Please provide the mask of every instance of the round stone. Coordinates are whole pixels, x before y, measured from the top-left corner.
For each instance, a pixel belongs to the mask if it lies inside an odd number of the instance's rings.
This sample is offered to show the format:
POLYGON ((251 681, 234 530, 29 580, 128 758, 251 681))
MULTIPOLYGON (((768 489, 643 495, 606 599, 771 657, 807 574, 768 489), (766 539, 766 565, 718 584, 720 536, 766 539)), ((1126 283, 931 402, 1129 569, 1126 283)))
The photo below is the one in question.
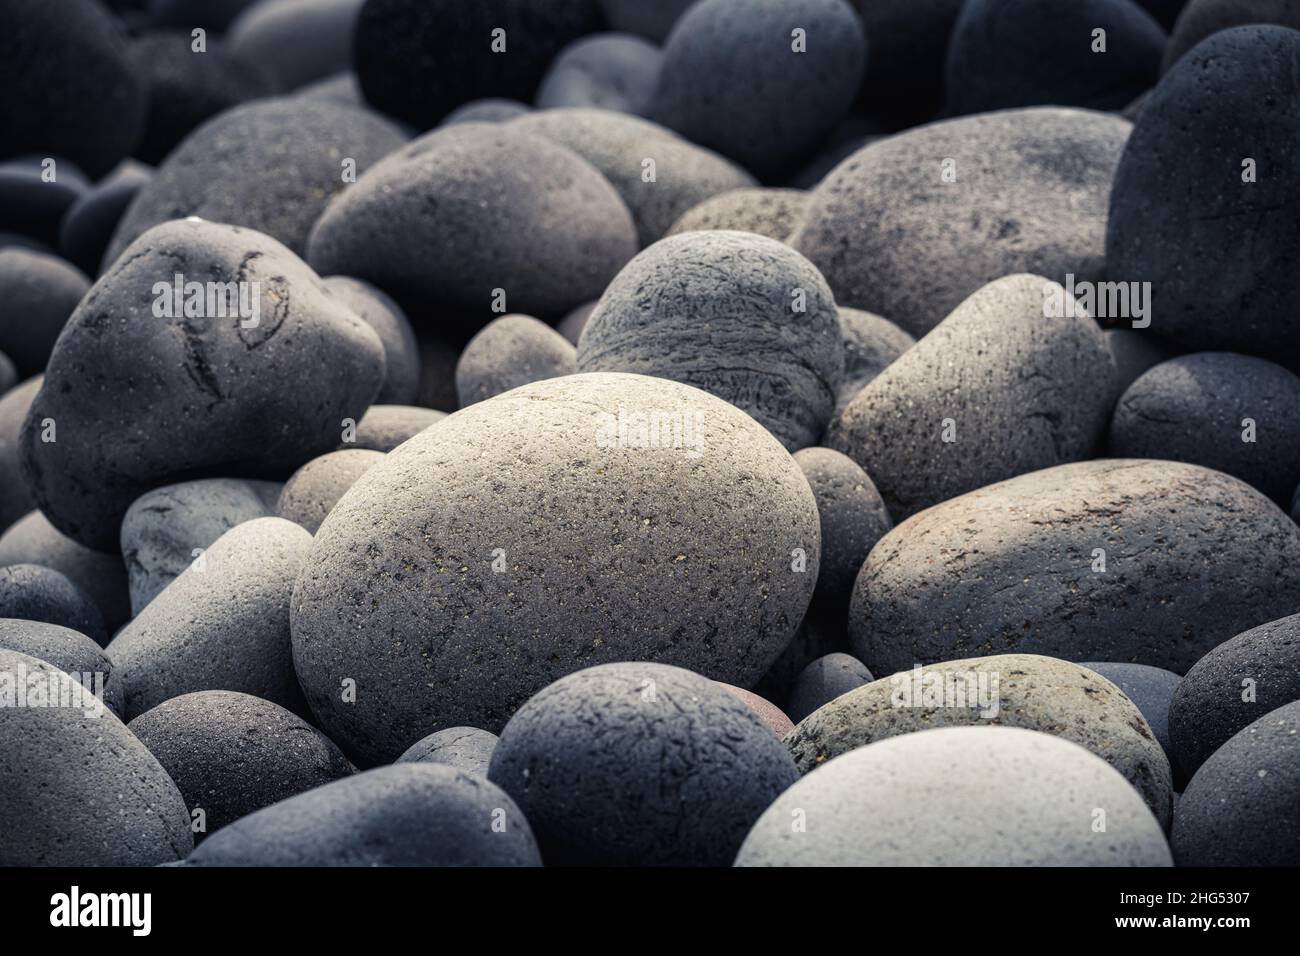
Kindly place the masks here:
POLYGON ((57 338, 78 304, 90 289, 90 283, 81 271, 58 257, 16 248, 0 249, 0 351, 10 357, 23 377, 40 374, 45 368, 57 338))
POLYGON ((717 682, 724 688, 752 709, 760 719, 778 738, 782 738, 792 730, 794 725, 790 718, 774 704, 754 692, 728 684, 717 682))
POLYGON ((418 741, 401 754, 395 763, 425 763, 444 764, 466 773, 473 774, 486 778, 492 756, 499 739, 496 735, 476 728, 464 727, 454 727, 431 734, 418 741))
POLYGON ((1291 0, 1181 0, 1185 3, 1174 24, 1163 57, 1162 72, 1168 72, 1185 54, 1211 35, 1230 28, 1252 24, 1272 24, 1300 31, 1300 8, 1291 0))
POLYGON ((781 241, 788 239, 799 223, 807 203, 808 195, 806 191, 794 189, 773 189, 754 188, 730 190, 707 199, 685 212, 668 231, 667 236, 689 231, 721 229, 752 232, 781 241))
POLYGON ((244 9, 231 24, 226 37, 229 51, 247 63, 253 63, 269 75, 279 90, 296 90, 311 82, 329 77, 351 67, 353 30, 364 0, 261 0, 244 9))
POLYGON ((447 417, 446 412, 421 407, 377 404, 370 407, 356 427, 350 441, 345 438, 343 447, 389 452, 404 442, 447 417))
POLYGON ((755 820, 799 776, 783 746, 750 706, 716 683, 689 671, 657 664, 628 662, 591 667, 558 680, 524 704, 505 727, 491 761, 489 778, 514 798, 532 825, 547 865, 726 866, 755 820))
POLYGON ((1115 390, 1116 400, 1140 377, 1151 368, 1173 357, 1174 353, 1167 343, 1153 336, 1129 329, 1107 329, 1102 332, 1115 364, 1116 370, 1115 390))
POLYGON ((266 866, 270 867, 373 866, 541 866, 541 859, 528 822, 508 795, 482 777, 437 764, 404 763, 346 777, 259 810, 207 838, 187 859, 188 866, 266 866))
POLYGON ((599 0, 605 17, 616 30, 625 31, 643 36, 658 43, 663 43, 676 21, 696 0, 658 0, 650 4, 643 0, 599 0))
POLYGON ((467 345, 456 366, 456 385, 459 403, 462 408, 526 384, 576 373, 575 347, 554 329, 534 318, 524 315, 506 315, 488 324, 467 345))
POLYGON ((26 156, 0 163, 0 246, 15 245, 35 251, 53 254, 52 244, 56 243, 61 220, 67 209, 90 187, 86 177, 71 161, 60 157, 26 156))
POLYGON ((0 529, 7 529, 16 521, 36 508, 36 502, 23 476, 19 456, 20 434, 30 405, 41 388, 44 376, 36 376, 0 395, 0 529))
POLYGON ((599 301, 595 300, 578 307, 571 311, 557 326, 557 330, 567 341, 576 346, 580 338, 582 331, 599 301))
POLYGON ((405 443, 351 488, 319 531, 293 600, 293 638, 298 676, 324 731, 354 757, 370 763, 392 760, 419 737, 451 726, 475 726, 495 733, 529 695, 583 665, 638 658, 682 666, 737 686, 751 686, 790 641, 812 595, 821 545, 815 501, 802 474, 783 448, 744 413, 704 392, 657 378, 605 374, 571 376, 528 385, 464 409, 405 443), (356 681, 356 703, 343 703, 338 688, 345 677, 356 681), (792 552, 799 547, 808 555, 804 573, 792 571, 792 552))
POLYGON ((374 402, 393 405, 411 404, 418 396, 420 371, 419 346, 410 323, 401 307, 390 297, 369 283, 344 276, 331 276, 323 279, 323 285, 370 325, 383 343, 386 369, 384 383, 374 402))
POLYGON ((449 112, 438 126, 444 127, 462 123, 474 122, 489 123, 503 122, 531 112, 531 108, 528 104, 509 99, 489 97, 470 101, 449 112))
POLYGON ((633 35, 617 33, 602 33, 585 37, 566 46, 551 64, 537 91, 536 104, 539 109, 566 107, 593 107, 640 115, 648 114, 659 78, 662 54, 657 46, 633 35))
POLYGON ((125 211, 138 193, 152 177, 154 171, 149 167, 128 159, 109 175, 82 194, 68 208, 60 222, 58 246, 61 255, 88 275, 98 275, 107 248, 125 211))
POLYGON ((1170 741, 1169 722, 1171 702, 1182 678, 1168 670, 1141 664, 1118 662, 1089 662, 1081 665, 1101 675, 1116 686, 1138 707, 1171 763, 1175 788, 1179 788, 1182 780, 1170 741))
POLYGON ((370 450, 348 449, 332 452, 312 460, 300 468, 285 484, 280 494, 277 509, 279 517, 295 522, 314 535, 322 523, 339 500, 365 472, 385 459, 384 453, 370 450))
POLYGON ((885 740, 841 756, 801 779, 770 806, 747 836, 735 862, 741 866, 1172 866, 1171 855, 1159 824, 1134 788, 1109 764, 1076 744, 1047 734, 1009 727, 979 726, 935 729, 885 740), (1105 829, 1096 829, 1098 807, 1105 810, 1105 829), (804 829, 791 827, 792 819, 807 820, 804 829))
POLYGON ((17 619, 0 619, 0 650, 12 651, 40 659, 72 677, 88 690, 98 695, 114 714, 120 716, 124 707, 121 683, 114 672, 112 663, 101 647, 83 633, 63 626, 43 622, 17 619))
POLYGON ((132 719, 128 727, 160 763, 181 792, 192 820, 200 810, 204 828, 195 834, 196 844, 218 829, 267 806, 354 773, 354 769, 337 747, 305 721, 276 704, 243 693, 214 690, 184 694, 166 701, 132 719))
POLYGON ((839 314, 844 334, 845 350, 845 371, 837 405, 837 414, 853 396, 917 342, 913 337, 885 318, 862 310, 840 307, 839 314))
POLYGON ((787 709, 793 722, 798 723, 824 705, 857 688, 870 683, 874 680, 872 674, 860 661, 848 654, 835 652, 813 660, 798 676, 790 693, 787 709))
POLYGON ((109 640, 100 609, 86 592, 63 574, 48 568, 32 564, 15 564, 0 568, 0 618, 11 618, 55 624, 81 632, 103 647, 109 640))
POLYGON ((609 285, 585 327, 578 345, 577 365, 580 372, 628 372, 671 379, 711 392, 753 416, 791 451, 816 443, 830 416, 843 372, 843 336, 833 296, 820 274, 806 259, 780 242, 750 233, 716 231, 688 233, 664 239, 638 255, 609 285))

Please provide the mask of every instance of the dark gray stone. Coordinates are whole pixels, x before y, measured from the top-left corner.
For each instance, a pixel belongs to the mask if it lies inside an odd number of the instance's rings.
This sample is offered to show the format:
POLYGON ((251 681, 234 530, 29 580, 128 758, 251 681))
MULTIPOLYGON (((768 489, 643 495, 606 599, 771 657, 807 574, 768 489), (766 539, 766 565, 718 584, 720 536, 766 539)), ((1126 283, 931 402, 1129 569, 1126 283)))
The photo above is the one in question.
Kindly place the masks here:
POLYGON ((541 866, 541 859, 528 823, 510 796, 481 777, 438 764, 408 763, 371 770, 327 784, 261 810, 208 837, 188 858, 189 866, 365 866, 541 866))
POLYGON ((614 29, 634 33, 660 43, 666 39, 676 21, 696 0, 656 0, 650 3, 643 0, 600 0, 604 15, 614 29))
POLYGON ((1117 400, 1140 377, 1151 368, 1173 357, 1175 353, 1169 345, 1154 336, 1130 329, 1105 329, 1103 335, 1116 367, 1115 395, 1117 400))
POLYGON ((447 417, 447 413, 423 407, 388 405, 372 405, 357 425, 351 441, 345 440, 340 447, 364 449, 387 452, 447 417))
POLYGON ((871 673, 860 661, 848 654, 835 652, 816 659, 807 665, 796 680, 787 704, 787 710, 793 722, 798 723, 824 705, 856 688, 872 682, 874 678, 871 673))
POLYGON ((1182 781, 1170 742, 1169 719, 1171 701, 1182 678, 1167 670, 1142 664, 1119 662, 1088 662, 1081 665, 1104 677, 1116 686, 1138 707, 1171 763, 1175 788, 1179 787, 1182 781))
POLYGON ((4 246, 15 245, 34 251, 52 254, 57 239, 60 222, 69 207, 90 188, 85 176, 71 161, 58 156, 26 156, 0 163, 0 228, 4 246))
POLYGON ((337 502, 359 478, 371 468, 384 460, 384 453, 370 450, 349 449, 331 452, 305 464, 287 481, 280 494, 277 510, 279 516, 298 524, 314 535, 337 502))
POLYGON ((814 611, 805 616, 792 640, 755 686, 755 691, 768 699, 788 701, 798 678, 805 668, 818 658, 843 650, 847 647, 847 614, 840 614, 830 618, 824 613, 814 611))
POLYGON ((680 217, 668 231, 667 236, 689 231, 721 229, 752 232, 782 241, 791 237, 803 214, 808 196, 805 191, 792 189, 771 189, 756 188, 731 190, 716 195, 691 208, 680 217))
POLYGON ((0 650, 11 651, 37 658, 72 676, 87 689, 98 694, 109 709, 120 717, 123 707, 122 684, 114 672, 112 663, 100 646, 87 635, 64 626, 37 621, 10 618, 0 620, 0 650))
POLYGON ((454 727, 428 735, 412 745, 397 759, 396 763, 425 763, 444 764, 466 773, 473 774, 486 778, 492 755, 498 742, 497 735, 476 728, 464 727, 454 727))
POLYGON ((324 731, 356 759, 369 763, 391 760, 414 740, 448 726, 475 726, 495 733, 521 703, 542 687, 584 665, 636 658, 683 666, 738 686, 751 686, 789 642, 812 597, 821 545, 815 501, 799 468, 776 440, 739 410, 703 392, 667 380, 598 373, 537 382, 463 409, 399 447, 338 503, 321 530, 294 593, 292 627, 298 676, 324 731), (682 442, 674 448, 671 429, 637 429, 633 415, 676 417, 682 442), (343 678, 356 680, 356 703, 343 703, 338 689, 343 678), (792 552, 800 547, 808 556, 806 573, 792 572, 792 552))
POLYGON ((0 249, 0 350, 12 359, 20 374, 25 378, 43 372, 58 336, 79 302, 90 289, 90 283, 81 271, 58 257, 16 248, 0 249))
POLYGON ((150 23, 154 27, 201 28, 218 33, 224 32, 242 11, 254 4, 257 0, 148 0, 150 23))
POLYGON ((359 109, 367 108, 355 73, 349 70, 303 87, 295 93, 298 97, 314 100, 324 101, 359 109))
POLYGON ((108 642, 108 634, 99 608, 87 593, 62 573, 35 564, 15 564, 0 568, 0 618, 12 618, 56 624, 84 633, 102 647, 108 642))
POLYGON ((60 221, 58 247, 61 255, 89 276, 99 275, 106 250, 126 209, 153 174, 152 168, 128 159, 110 175, 86 191, 69 206, 60 221))
POLYGON ((376 404, 410 405, 418 395, 420 371, 419 348, 414 332, 403 310, 393 299, 371 284, 345 276, 331 276, 323 278, 323 284, 374 329, 384 346, 386 372, 383 385, 375 400, 376 404))
POLYGON ((601 33, 585 37, 566 46, 551 64, 537 92, 536 104, 539 109, 566 107, 593 107, 640 115, 648 115, 658 81, 662 55, 658 47, 634 35, 619 33, 601 33))
POLYGON ((499 98, 483 98, 466 103, 447 114, 438 127, 442 127, 471 122, 485 122, 489 123, 504 122, 529 113, 532 108, 527 104, 514 100, 499 98))
POLYGON ((1261 494, 1231 476, 1192 465, 1163 461, 1106 460, 1072 464, 1018 477, 935 506, 900 524, 874 547, 857 581, 849 620, 853 652, 877 674, 888 674, 913 665, 978 654, 1028 652, 1075 660, 1117 660, 1162 667, 1181 675, 1210 650, 1247 627, 1282 617, 1300 607, 1300 528, 1261 494))
POLYGON ((36 502, 23 476, 19 458, 19 438, 30 405, 41 388, 43 376, 36 376, 0 395, 0 529, 6 529, 23 516, 36 508, 36 502))
POLYGON ((1300 6, 1291 0, 1185 0, 1186 4, 1173 27, 1163 57, 1162 72, 1168 72, 1184 55, 1209 36, 1220 31, 1249 24, 1272 24, 1300 31, 1300 6))
POLYGON ((750 706, 710 680, 690 671, 658 664, 632 662, 590 667, 556 681, 524 704, 505 727, 491 761, 489 778, 511 794, 531 823, 547 865, 727 866, 753 822, 799 776, 787 751, 750 706))
POLYGON ((465 407, 522 385, 576 373, 576 350, 558 331, 527 315, 506 315, 488 324, 467 345, 456 366, 456 387, 460 406, 465 407))
POLYGON ((141 237, 94 287, 74 313, 51 358, 44 385, 29 410, 21 441, 23 468, 39 506, 60 531, 93 548, 116 548, 120 523, 129 505, 145 491, 179 480, 211 476, 277 478, 336 445, 344 418, 358 419, 380 388, 384 372, 383 345, 372 329, 325 289, 318 277, 279 242, 250 230, 200 221, 178 220, 156 227, 141 237), (238 283, 245 299, 258 292, 256 325, 238 315, 158 317, 158 301, 167 300, 176 273, 187 283, 238 283), (54 419, 57 441, 43 442, 41 422, 54 419))
POLYGON ((258 810, 308 790, 351 775, 355 769, 333 743, 300 718, 274 703, 243 693, 215 690, 190 693, 169 699, 129 721, 128 728, 149 749, 178 787, 193 820, 200 809, 205 828, 195 833, 196 843, 223 827, 258 810))
POLYGON ((578 307, 571 311, 557 326, 557 330, 567 341, 576 346, 580 338, 582 331, 599 301, 594 300, 578 307))
POLYGON ((364 0, 262 0, 247 7, 230 25, 227 40, 229 52, 249 63, 254 63, 271 76, 279 90, 296 90, 310 83, 350 69, 353 29, 364 0))
POLYGON ((806 259, 782 243, 755 234, 719 230, 683 234, 662 240, 640 254, 612 280, 586 325, 578 345, 579 372, 628 372, 667 378, 711 392, 753 416, 791 451, 816 443, 830 417, 843 372, 843 336, 833 296, 820 274, 806 259))
POLYGON ((856 309, 839 307, 839 314, 844 334, 845 350, 845 375, 838 394, 837 415, 853 396, 916 343, 915 339, 893 323, 875 314, 856 309))
POLYGON ((894 128, 913 126, 931 119, 942 104, 945 55, 952 29, 963 4, 961 0, 850 0, 863 24, 869 50, 858 106, 894 128))

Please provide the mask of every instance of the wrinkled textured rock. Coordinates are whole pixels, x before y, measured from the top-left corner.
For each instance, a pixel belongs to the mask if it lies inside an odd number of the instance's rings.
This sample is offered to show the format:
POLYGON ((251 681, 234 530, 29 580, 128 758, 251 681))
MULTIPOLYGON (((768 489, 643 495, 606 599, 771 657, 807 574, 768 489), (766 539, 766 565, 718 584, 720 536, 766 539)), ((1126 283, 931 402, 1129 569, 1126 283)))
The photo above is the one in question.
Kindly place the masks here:
POLYGON ((729 863, 753 821, 798 776, 788 753, 750 706, 710 680, 679 668, 630 661, 589 668, 560 679, 524 704, 505 727, 491 761, 489 779, 511 794, 531 823, 547 865, 600 865, 717 866, 729 863))
POLYGON ((1257 491, 1227 475, 1191 465, 1162 461, 1095 461, 1052 468, 981 489, 924 511, 898 526, 873 549, 857 581, 850 616, 850 637, 854 652, 875 674, 890 673, 913 665, 977 654, 1027 652, 1074 660, 1117 660, 1151 665, 1183 674, 1209 650, 1250 626, 1291 614, 1300 602, 1300 528, 1257 491))
POLYGON ((0 651, 11 651, 37 658, 72 676, 88 690, 98 694, 109 709, 118 716, 122 713, 123 699, 121 684, 114 673, 112 664, 102 648, 87 635, 64 626, 36 621, 8 618, 0 620, 0 651))
POLYGON ((824 705, 849 692, 874 680, 872 674, 860 661, 848 654, 835 652, 813 660, 798 676, 791 691, 787 708, 792 720, 797 723, 810 715, 824 705))
POLYGON ((539 109, 566 107, 594 107, 641 115, 648 115, 659 78, 662 54, 657 46, 633 35, 617 33, 601 33, 582 38, 566 46, 551 64, 537 91, 536 104, 539 109))
POLYGON ((58 336, 77 305, 90 288, 90 283, 82 272, 67 262, 57 257, 15 248, 0 249, 0 351, 12 359, 20 374, 25 377, 42 373, 58 336))
POLYGON ((292 601, 296 671, 321 726, 345 751, 371 763, 395 758, 412 740, 448 726, 475 726, 495 733, 522 702, 550 682, 585 665, 635 658, 682 666, 742 687, 753 683, 789 642, 811 598, 821 544, 815 502, 801 472, 779 444, 743 413, 706 393, 664 380, 624 375, 580 375, 530 384, 461 411, 404 444, 351 488, 321 527, 292 601), (676 414, 690 427, 680 448, 618 427, 619 406, 627 414, 676 414), (337 687, 344 676, 357 680, 356 704, 342 704, 337 687), (806 574, 791 572, 791 552, 799 546, 809 555, 806 574))
POLYGON ((397 759, 396 763, 425 763, 444 764, 466 773, 473 774, 486 778, 492 754, 498 742, 498 737, 486 731, 468 727, 455 727, 433 733, 416 742, 397 759))
POLYGON ((375 400, 377 404, 405 405, 413 402, 418 395, 420 371, 419 348, 414 332, 404 312, 392 298, 368 283, 345 276, 331 276, 323 279, 323 284, 372 327, 383 343, 386 367, 384 382, 375 400))
POLYGON ((1138 794, 1112 766, 1077 745, 1049 735, 1014 727, 952 727, 905 735, 853 751, 804 777, 774 802, 746 838, 735 862, 739 866, 1172 866, 1172 859, 1160 826, 1138 794), (1106 830, 1098 833, 1089 825, 1099 807, 1106 809, 1106 830), (790 823, 795 810, 803 810, 807 823, 805 832, 795 832, 790 823))
POLYGON ((447 417, 447 413, 421 407, 376 404, 370 407, 357 425, 351 441, 345 440, 341 448, 368 449, 383 452, 389 452, 410 438, 447 417))
POLYGON ((385 459, 383 452, 357 449, 335 451, 314 459, 303 466, 287 481, 280 494, 277 509, 279 517, 295 522, 313 535, 340 498, 367 471, 385 459))
POLYGON ((780 242, 753 234, 720 230, 669 237, 641 253, 610 283, 585 327, 578 345, 577 366, 580 372, 628 372, 669 378, 711 392, 753 416, 791 451, 816 443, 832 411, 843 372, 843 336, 832 294, 812 264, 780 242))
POLYGON ((460 406, 465 407, 525 384, 576 373, 576 349, 556 331, 538 320, 527 315, 506 315, 488 324, 467 345, 456 366, 456 387, 460 406))
POLYGON ((726 229, 752 232, 782 241, 788 239, 798 224, 807 202, 807 192, 795 189, 734 189, 714 196, 696 205, 683 214, 668 231, 667 236, 697 230, 726 229))
POLYGON ((32 564, 14 564, 0 568, 0 618, 11 618, 49 623, 69 628, 85 634, 101 646, 107 643, 108 637, 101 612, 91 597, 64 574, 43 566, 32 564))
POLYGON ((99 609, 107 632, 113 631, 131 616, 126 569, 120 554, 94 551, 67 537, 53 527, 41 512, 33 511, 18 521, 0 536, 0 566, 19 564, 35 564, 54 570, 64 575, 86 593, 99 609))

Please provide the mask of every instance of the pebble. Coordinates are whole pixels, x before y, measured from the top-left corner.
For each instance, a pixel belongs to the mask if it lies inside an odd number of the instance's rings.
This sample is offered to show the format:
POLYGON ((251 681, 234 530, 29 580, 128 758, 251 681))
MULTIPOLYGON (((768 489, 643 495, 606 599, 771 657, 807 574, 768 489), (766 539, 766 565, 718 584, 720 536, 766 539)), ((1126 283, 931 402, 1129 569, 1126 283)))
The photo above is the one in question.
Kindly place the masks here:
POLYGON ((860 661, 848 654, 835 652, 818 658, 809 663, 799 674, 790 693, 787 708, 791 719, 796 723, 800 722, 824 705, 857 688, 874 681, 873 675, 860 661))
POLYGON ((862 310, 840 307, 839 314, 844 334, 845 350, 845 370, 837 401, 837 415, 850 399, 916 343, 916 339, 885 318, 862 310))
POLYGON ((384 453, 370 450, 350 449, 335 451, 314 459, 297 470, 285 484, 280 494, 277 509, 279 517, 295 522, 314 535, 338 501, 361 476, 385 459, 384 453))
POLYGON ((451 111, 439 124, 440 128, 462 123, 477 122, 495 123, 508 121, 531 112, 531 108, 528 104, 510 99, 489 97, 468 102, 451 111))
POLYGON ((0 249, 0 350, 12 360, 18 371, 25 378, 43 372, 60 332, 78 304, 90 288, 90 283, 80 270, 56 256, 15 248, 0 249))
POLYGON ((1187 0, 1172 29, 1163 54, 1162 72, 1168 72, 1185 54, 1211 35, 1230 28, 1252 24, 1272 24, 1300 31, 1300 10, 1292 0, 1187 0))
POLYGON ((371 284, 345 276, 330 276, 323 279, 324 286, 371 326, 383 343, 386 367, 384 382, 375 400, 377 404, 405 405, 414 402, 418 394, 420 373, 419 346, 413 329, 403 310, 392 298, 371 284))
POLYGON ((1119 662, 1088 662, 1080 665, 1099 674, 1115 685, 1138 707, 1155 737, 1170 760, 1175 789, 1179 789, 1186 778, 1180 774, 1170 741, 1169 720, 1171 701, 1182 678, 1167 670, 1142 664, 1119 662))
POLYGON ((794 725, 789 717, 773 703, 751 691, 728 684, 717 682, 726 690, 750 707, 760 719, 778 738, 782 738, 792 730, 794 725))
POLYGON ((496 735, 480 729, 468 727, 454 727, 428 735, 409 747, 395 762, 400 763, 424 763, 443 764, 468 774, 473 774, 486 779, 492 755, 499 739, 496 735))
POLYGON ((555 330, 529 315, 507 315, 490 322, 467 345, 456 366, 456 386, 459 403, 462 408, 526 384, 576 373, 576 354, 574 346, 555 330))
POLYGON ((37 506, 23 475, 19 459, 19 437, 28 410, 44 379, 38 375, 0 394, 0 529, 6 529, 37 506))
POLYGON ((1103 335, 1116 367, 1115 394, 1117 401, 1136 380, 1153 367, 1174 357, 1174 352, 1169 344, 1153 336, 1131 329, 1104 329, 1103 335))
POLYGON ((707 199, 688 210, 673 224, 666 234, 671 235, 689 231, 721 229, 751 232, 781 241, 787 240, 794 231, 802 216, 807 203, 807 191, 789 189, 740 188, 721 193, 707 199))
POLYGON ((273 79, 275 87, 281 90, 297 90, 306 85, 349 69, 351 65, 353 28, 364 0, 261 0, 247 6, 231 23, 226 38, 229 51, 243 61, 256 64, 273 79))
POLYGON ((87 635, 64 626, 37 621, 8 618, 0 620, 0 651, 11 651, 37 658, 72 676, 87 689, 97 694, 114 714, 120 716, 123 706, 121 682, 113 671, 113 664, 100 646, 87 635))
POLYGON ((689 7, 698 0, 658 0, 650 4, 642 0, 599 0, 604 15, 614 29, 640 35, 661 44, 668 36, 674 24, 689 7))
POLYGON ((574 41, 564 48, 551 64, 536 93, 536 106, 540 109, 567 107, 593 107, 644 116, 649 114, 659 79, 662 54, 657 46, 633 35, 618 33, 599 33, 574 41))
POLYGON ((40 565, 22 563, 0 567, 0 618, 12 618, 54 624, 81 632, 103 647, 108 641, 108 634, 99 608, 87 593, 64 574, 40 565))
POLYGON ((368 449, 381 452, 389 452, 404 442, 447 417, 447 413, 428 408, 420 407, 376 404, 371 406, 357 425, 351 441, 345 441, 342 447, 347 448, 368 449))
POLYGON ((105 252, 124 213, 139 192, 152 177, 153 168, 128 159, 117 167, 112 173, 77 197, 68 207, 60 220, 58 246, 61 255, 87 275, 98 276, 105 252))

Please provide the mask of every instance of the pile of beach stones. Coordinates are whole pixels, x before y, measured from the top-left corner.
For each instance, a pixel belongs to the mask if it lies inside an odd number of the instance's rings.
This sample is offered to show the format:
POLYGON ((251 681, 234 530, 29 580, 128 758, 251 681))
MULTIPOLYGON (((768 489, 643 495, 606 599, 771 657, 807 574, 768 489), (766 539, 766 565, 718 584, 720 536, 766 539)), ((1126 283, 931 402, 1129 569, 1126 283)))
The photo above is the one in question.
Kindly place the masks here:
POLYGON ((1298 865, 1300 841, 1300 4, 1255 0, 0 0, 0 865, 1298 865))

